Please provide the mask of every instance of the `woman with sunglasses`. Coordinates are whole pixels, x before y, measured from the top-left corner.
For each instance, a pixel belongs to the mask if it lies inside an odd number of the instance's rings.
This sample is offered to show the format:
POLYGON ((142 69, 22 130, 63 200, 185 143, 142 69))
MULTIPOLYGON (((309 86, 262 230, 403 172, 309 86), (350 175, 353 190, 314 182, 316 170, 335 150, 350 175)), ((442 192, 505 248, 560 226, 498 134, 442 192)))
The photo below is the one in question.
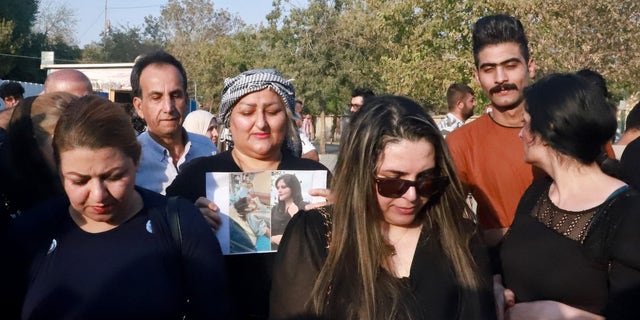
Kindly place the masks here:
POLYGON ((302 211, 292 218, 283 236, 275 262, 269 314, 272 319, 324 318, 329 319, 494 319, 495 315, 488 259, 478 236, 471 212, 465 203, 465 194, 455 173, 444 141, 434 122, 420 105, 406 98, 395 96, 378 96, 366 101, 363 107, 353 115, 347 135, 342 138, 332 188, 335 198, 333 207, 328 210, 302 211))

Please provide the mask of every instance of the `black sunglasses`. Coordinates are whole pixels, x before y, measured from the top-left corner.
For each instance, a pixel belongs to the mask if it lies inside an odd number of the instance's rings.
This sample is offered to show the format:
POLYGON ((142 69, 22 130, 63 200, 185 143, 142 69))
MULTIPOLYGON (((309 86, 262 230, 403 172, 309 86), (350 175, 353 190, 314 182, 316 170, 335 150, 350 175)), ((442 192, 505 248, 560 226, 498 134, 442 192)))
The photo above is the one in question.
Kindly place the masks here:
POLYGON ((414 186, 418 195, 425 197, 430 197, 443 189, 448 185, 449 181, 448 177, 444 176, 418 178, 417 180, 413 181, 397 178, 376 178, 378 192, 381 196, 391 198, 398 198, 405 194, 410 187, 414 186))

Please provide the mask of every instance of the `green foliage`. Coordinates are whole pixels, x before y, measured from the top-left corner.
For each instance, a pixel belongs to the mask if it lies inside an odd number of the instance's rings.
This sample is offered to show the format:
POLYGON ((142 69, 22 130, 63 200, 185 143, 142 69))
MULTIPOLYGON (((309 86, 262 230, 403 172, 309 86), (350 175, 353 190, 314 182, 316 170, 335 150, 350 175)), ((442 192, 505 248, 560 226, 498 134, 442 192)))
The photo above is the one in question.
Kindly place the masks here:
MULTIPOLYGON (((519 18, 527 30, 532 55, 538 68, 537 76, 556 71, 574 71, 584 68, 596 70, 606 77, 611 91, 616 99, 624 98, 640 90, 640 2, 636 0, 534 0, 524 1, 502 0, 307 0, 302 8, 297 0, 273 0, 273 9, 266 17, 266 23, 256 26, 248 26, 237 16, 215 7, 215 0, 168 0, 159 17, 147 16, 143 26, 123 26, 114 28, 99 41, 86 46, 82 52, 83 60, 89 62, 131 62, 138 54, 157 48, 164 48, 181 60, 189 74, 190 95, 215 112, 224 79, 251 68, 277 68, 287 77, 293 79, 298 97, 304 100, 306 108, 315 116, 322 111, 331 114, 344 114, 353 87, 369 86, 377 93, 389 93, 405 95, 431 107, 435 113, 446 113, 445 90, 453 82, 467 82, 479 93, 473 74, 473 60, 471 50, 471 31, 473 23, 481 16, 494 13, 508 13, 519 18)), ((50 36, 50 32, 30 33, 39 0, 3 0, 0 10, 0 53, 39 56, 39 49, 56 50, 56 58, 77 59, 78 50, 69 39, 61 36, 50 36)), ((11 74, 22 80, 38 79, 37 60, 26 63, 21 59, 3 56, 0 65, 0 76, 11 74)), ((488 100, 482 94, 477 94, 480 113, 488 100)))
POLYGON ((148 38, 143 38, 143 33, 140 27, 121 26, 109 29, 106 33, 102 32, 102 40, 98 43, 94 42, 86 46, 83 51, 82 60, 89 63, 94 62, 106 63, 111 62, 115 63, 122 62, 133 62, 139 54, 155 50, 160 49, 161 45, 148 38))
POLYGON ((31 76, 21 77, 21 64, 28 63, 24 58, 14 57, 10 55, 20 55, 29 51, 22 48, 27 44, 27 40, 36 15, 38 0, 2 0, 0 7, 0 53, 10 56, 1 56, 2 62, 0 65, 0 78, 9 78, 23 80, 35 78, 31 76))
POLYGON ((30 30, 35 20, 39 0, 2 0, 0 7, 0 20, 13 21, 14 26, 13 29, 12 40, 16 41, 21 38, 30 34, 30 30))

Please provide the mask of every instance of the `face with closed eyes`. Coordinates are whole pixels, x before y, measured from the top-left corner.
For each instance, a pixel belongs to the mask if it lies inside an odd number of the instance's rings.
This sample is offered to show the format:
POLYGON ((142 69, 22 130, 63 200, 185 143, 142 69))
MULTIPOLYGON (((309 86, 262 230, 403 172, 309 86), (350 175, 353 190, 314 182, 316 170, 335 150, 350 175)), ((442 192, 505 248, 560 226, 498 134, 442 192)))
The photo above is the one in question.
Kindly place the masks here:
POLYGON ((60 170, 64 188, 73 209, 87 220, 98 222, 107 223, 118 220, 120 215, 127 214, 132 205, 137 167, 133 160, 118 149, 108 147, 99 149, 77 148, 60 152, 60 170))
MULTIPOLYGON (((397 142, 391 142, 386 145, 378 162, 376 173, 376 177, 381 178, 398 178, 413 181, 422 178, 425 174, 429 174, 435 166, 435 151, 433 145, 424 139, 414 141, 403 139, 397 142)), ((383 214, 384 220, 388 224, 396 226, 409 227, 414 223, 418 214, 430 198, 417 194, 415 186, 413 186, 408 188, 406 192, 397 198, 389 198, 376 193, 379 205, 383 214)))
POLYGON ((162 138, 169 138, 176 139, 182 136, 182 124, 187 108, 187 104, 188 96, 184 89, 182 76, 177 68, 169 64, 150 64, 141 71, 140 79, 141 96, 133 98, 133 103, 139 116, 146 121, 149 134, 162 138))
POLYGON ((229 121, 229 129, 232 135, 234 143, 234 150, 254 159, 272 159, 280 157, 280 149, 285 138, 287 117, 284 103, 280 95, 268 88, 262 90, 250 93, 241 98, 232 109, 229 121))

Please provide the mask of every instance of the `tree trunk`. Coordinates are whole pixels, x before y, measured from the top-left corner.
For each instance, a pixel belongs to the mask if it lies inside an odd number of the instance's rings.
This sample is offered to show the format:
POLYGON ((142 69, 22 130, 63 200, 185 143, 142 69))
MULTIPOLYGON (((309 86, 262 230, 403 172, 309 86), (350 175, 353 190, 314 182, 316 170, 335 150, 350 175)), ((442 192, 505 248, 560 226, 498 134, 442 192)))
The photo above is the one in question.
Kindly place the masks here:
POLYGON ((322 154, 326 154, 326 137, 325 133, 326 131, 325 114, 324 110, 322 110, 320 116, 319 137, 320 137, 319 142, 319 153, 322 154))

